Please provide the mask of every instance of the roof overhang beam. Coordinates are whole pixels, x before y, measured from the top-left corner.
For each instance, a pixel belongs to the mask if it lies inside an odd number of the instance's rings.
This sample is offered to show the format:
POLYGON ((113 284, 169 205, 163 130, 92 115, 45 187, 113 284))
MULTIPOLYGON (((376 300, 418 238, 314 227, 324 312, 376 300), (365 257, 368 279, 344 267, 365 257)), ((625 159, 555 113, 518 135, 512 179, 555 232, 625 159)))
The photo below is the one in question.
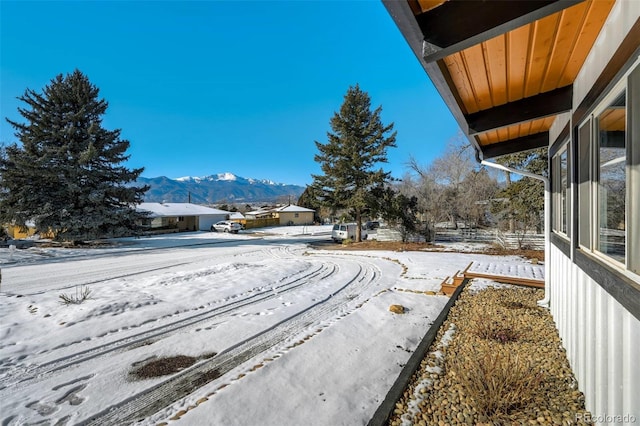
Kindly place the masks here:
POLYGON ((573 89, 572 84, 564 87, 485 110, 470 114, 465 116, 470 136, 505 127, 537 119, 551 116, 570 111, 572 107, 573 89))
POLYGON ((415 17, 424 37, 423 48, 423 58, 427 63, 434 62, 455 53, 565 9, 586 0, 523 0, 510 2, 507 6, 503 0, 450 0, 435 8, 420 14, 415 17))
POLYGON ((543 147, 548 147, 549 141, 549 131, 534 134, 513 139, 503 142, 487 145, 482 147, 482 154, 484 159, 492 158, 500 156, 543 147))

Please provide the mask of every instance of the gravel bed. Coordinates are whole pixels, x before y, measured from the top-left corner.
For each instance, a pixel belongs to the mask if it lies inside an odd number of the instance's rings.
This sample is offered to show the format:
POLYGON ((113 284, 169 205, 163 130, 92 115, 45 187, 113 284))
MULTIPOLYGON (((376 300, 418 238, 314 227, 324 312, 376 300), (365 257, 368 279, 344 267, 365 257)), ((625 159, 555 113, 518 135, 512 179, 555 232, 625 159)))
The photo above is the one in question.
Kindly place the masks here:
POLYGON ((509 286, 479 290, 467 287, 456 302, 423 361, 399 401, 389 422, 391 426, 410 425, 575 425, 591 424, 583 421, 590 416, 584 407, 584 396, 579 390, 551 315, 547 310, 537 306, 537 301, 543 298, 543 290, 509 286))

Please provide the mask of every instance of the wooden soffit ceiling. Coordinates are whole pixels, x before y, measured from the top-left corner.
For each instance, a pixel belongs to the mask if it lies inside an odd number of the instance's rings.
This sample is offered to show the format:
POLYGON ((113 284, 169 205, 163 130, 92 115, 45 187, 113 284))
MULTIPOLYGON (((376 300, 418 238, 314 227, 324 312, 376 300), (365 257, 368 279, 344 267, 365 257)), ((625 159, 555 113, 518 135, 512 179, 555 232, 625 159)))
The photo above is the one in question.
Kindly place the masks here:
POLYGON ((484 158, 511 153, 548 145, 548 132, 555 116, 572 109, 572 85, 616 0, 521 0, 517 1, 491 0, 382 0, 386 7, 466 134, 484 158))

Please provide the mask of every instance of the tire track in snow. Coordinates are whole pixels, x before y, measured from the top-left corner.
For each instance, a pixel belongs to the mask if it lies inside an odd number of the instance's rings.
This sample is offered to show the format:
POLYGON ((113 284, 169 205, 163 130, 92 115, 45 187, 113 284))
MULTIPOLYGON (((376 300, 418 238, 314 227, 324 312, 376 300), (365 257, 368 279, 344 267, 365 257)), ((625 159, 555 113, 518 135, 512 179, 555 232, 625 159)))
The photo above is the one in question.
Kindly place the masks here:
POLYGON ((152 387, 134 396, 114 405, 77 424, 84 425, 122 424, 135 422, 152 415, 203 386, 262 353, 282 343, 319 322, 332 318, 336 312, 350 302, 354 302, 353 294, 360 294, 379 280, 380 274, 373 266, 358 262, 358 272, 342 286, 321 300, 272 326, 224 350, 215 356, 175 375, 167 380, 152 387), (351 292, 344 291, 349 288, 351 292))
MULTIPOLYGON (((32 296, 52 291, 66 290, 85 285, 93 285, 112 280, 131 277, 205 261, 210 259, 211 255, 204 255, 194 256, 190 254, 181 258, 167 258, 155 259, 162 256, 164 251, 180 249, 188 249, 200 246, 218 246, 230 243, 234 241, 224 241, 201 244, 181 245, 173 247, 166 247, 143 249, 117 254, 99 254, 71 260, 81 262, 94 262, 106 257, 114 260, 100 266, 85 268, 75 268, 71 270, 58 271, 56 267, 63 264, 66 258, 60 259, 55 262, 41 263, 37 265, 21 265, 7 270, 3 287, 3 293, 10 295, 32 296), (21 268, 34 267, 39 268, 30 275, 23 274, 21 268), (44 272, 50 278, 40 286, 34 284, 40 280, 44 272), (140 258, 133 261, 124 261, 123 257, 140 258), (59 287, 54 283, 60 283, 59 287)), ((250 252, 244 252, 243 255, 259 252, 264 252, 268 249, 261 249, 250 252)), ((240 242, 256 242, 256 240, 241 240, 240 242)), ((236 253, 228 256, 235 257, 236 253)))
POLYGON ((44 363, 27 370, 14 369, 6 376, 0 378, 0 390, 16 384, 24 386, 26 382, 30 382, 41 379, 43 375, 48 375, 68 368, 115 351, 123 351, 141 344, 151 339, 162 338, 190 327, 195 327, 201 323, 248 306, 266 301, 304 286, 323 280, 336 273, 339 267, 335 264, 322 264, 320 267, 284 283, 234 301, 165 325, 146 331, 50 361, 44 363))

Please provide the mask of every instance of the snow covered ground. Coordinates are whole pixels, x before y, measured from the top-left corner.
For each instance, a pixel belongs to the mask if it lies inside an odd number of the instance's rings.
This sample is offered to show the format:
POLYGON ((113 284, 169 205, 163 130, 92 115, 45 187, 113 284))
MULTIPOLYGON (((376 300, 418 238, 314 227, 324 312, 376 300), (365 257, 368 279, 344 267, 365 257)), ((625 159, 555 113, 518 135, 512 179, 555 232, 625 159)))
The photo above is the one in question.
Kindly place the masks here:
POLYGON ((522 264, 523 259, 459 253, 326 250, 308 243, 329 240, 330 227, 292 227, 234 235, 199 232, 114 240, 112 247, 85 249, 35 248, 19 250, 0 249, 1 282, 0 296, 0 424, 129 424, 141 419, 140 424, 311 425, 366 425, 413 351, 448 299, 415 291, 437 291, 441 281, 472 262, 522 264), (180 355, 193 357, 196 363, 173 374, 139 380, 131 373, 155 360, 180 355), (87 288, 91 292, 85 303, 64 305, 59 296, 75 297, 87 288), (407 312, 401 316, 388 311, 390 304, 403 304, 407 312))

